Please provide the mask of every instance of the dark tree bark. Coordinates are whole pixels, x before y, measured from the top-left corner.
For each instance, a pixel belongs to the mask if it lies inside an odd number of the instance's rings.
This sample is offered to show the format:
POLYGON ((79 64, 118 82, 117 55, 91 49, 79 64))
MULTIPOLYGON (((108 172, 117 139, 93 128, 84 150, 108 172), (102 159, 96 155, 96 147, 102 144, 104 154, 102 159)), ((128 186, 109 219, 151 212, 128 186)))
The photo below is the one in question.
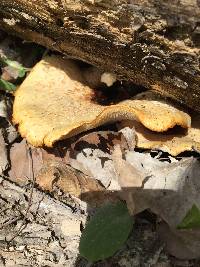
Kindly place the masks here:
POLYGON ((199 101, 200 97, 200 70, 199 66, 200 50, 200 5, 199 0, 168 0, 164 1, 154 0, 52 0, 45 1, 40 0, 0 0, 0 28, 17 35, 27 40, 33 41, 55 50, 90 63, 106 71, 115 72, 120 79, 131 80, 136 83, 161 92, 174 98, 190 107, 200 111, 199 101))

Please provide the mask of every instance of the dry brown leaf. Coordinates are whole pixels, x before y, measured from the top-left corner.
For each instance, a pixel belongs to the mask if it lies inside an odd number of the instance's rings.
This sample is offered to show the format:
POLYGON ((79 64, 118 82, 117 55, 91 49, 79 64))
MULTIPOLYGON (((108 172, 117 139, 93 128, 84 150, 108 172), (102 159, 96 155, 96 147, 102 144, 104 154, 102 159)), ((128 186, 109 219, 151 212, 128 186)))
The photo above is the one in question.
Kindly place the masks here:
POLYGON ((113 162, 117 173, 119 186, 124 189, 119 192, 120 197, 126 201, 130 214, 133 215, 135 211, 135 206, 131 190, 133 188, 140 188, 145 177, 143 177, 143 173, 141 172, 136 168, 129 163, 123 159, 123 157, 121 149, 119 145, 116 145, 114 151, 112 155, 113 162))
POLYGON ((37 176, 42 167, 46 164, 46 162, 52 161, 56 163, 61 162, 67 164, 68 162, 68 158, 66 154, 66 148, 58 147, 51 149, 35 148, 27 144, 26 140, 24 139, 19 143, 14 143, 10 148, 9 155, 11 167, 8 173, 11 180, 21 185, 26 185, 29 181, 33 179, 33 175, 37 176), (32 151, 30 155, 29 149, 32 151))
POLYGON ((88 203, 92 206, 98 206, 106 202, 115 201, 119 199, 118 195, 106 190, 99 182, 92 177, 86 176, 86 175, 67 165, 60 162, 48 161, 43 166, 38 173, 36 177, 36 182, 42 190, 46 190, 50 192, 54 192, 58 188, 61 192, 75 196, 88 203))
POLYGON ((105 190, 105 188, 96 180, 74 169, 68 165, 68 155, 65 154, 67 149, 65 145, 55 148, 46 150, 42 148, 34 148, 27 144, 25 138, 22 142, 13 144, 10 150, 10 157, 11 167, 9 171, 9 179, 16 183, 24 186, 33 181, 33 175, 35 176, 37 185, 43 190, 55 193, 60 192, 67 193, 76 197, 80 197, 84 201, 88 202, 92 205, 97 206, 108 201, 116 201, 116 196, 105 190), (29 151, 29 150, 31 150, 31 155, 29 151))
POLYGON ((92 132, 79 138, 76 142, 72 144, 69 153, 69 163, 73 168, 77 169, 85 174, 94 178, 95 179, 100 181, 102 185, 107 189, 112 181, 117 175, 112 159, 112 153, 115 146, 119 145, 122 150, 128 149, 129 146, 127 138, 125 136, 125 130, 122 132, 102 131, 96 132, 92 132))
POLYGON ((198 161, 192 157, 183 159, 179 161, 177 160, 171 163, 167 162, 168 161, 163 162, 151 157, 149 153, 140 153, 133 151, 126 151, 123 158, 127 164, 131 164, 139 173, 142 179, 143 177, 142 186, 138 187, 135 183, 136 180, 133 177, 132 184, 127 178, 126 173, 121 172, 121 180, 119 180, 122 191, 132 193, 132 195, 126 194, 127 205, 132 205, 128 209, 136 214, 147 209, 149 209, 160 217, 168 224, 171 231, 170 232, 165 228, 161 236, 167 245, 167 250, 173 255, 185 259, 200 258, 200 231, 198 228, 177 230, 177 226, 182 222, 188 212, 194 204, 199 208, 200 206, 200 199, 199 190, 200 182, 199 178, 200 174, 200 165, 198 161), (132 209, 133 203, 135 209, 132 209), (130 198, 132 196, 132 203, 130 198))
POLYGON ((106 190, 98 181, 91 177, 87 176, 66 164, 62 164, 61 162, 50 161, 45 164, 39 172, 36 178, 36 182, 42 190, 46 190, 52 193, 57 188, 63 192, 79 198, 84 201, 88 202, 92 206, 98 206, 103 204, 101 203, 112 202, 117 201, 119 198, 118 194, 114 194, 111 192, 106 190))
POLYGON ((103 191, 104 189, 96 180, 86 176, 83 174, 74 169, 68 165, 63 164, 59 162, 49 161, 42 168, 39 172, 36 178, 36 181, 39 186, 44 190, 52 191, 53 190, 53 186, 58 186, 63 192, 72 194, 73 195, 77 197, 78 197, 82 194, 88 192, 99 191, 103 191))
POLYGON ((15 97, 13 112, 13 120, 15 124, 19 124, 19 130, 22 136, 27 138, 28 141, 35 146, 40 146, 45 145, 51 147, 57 141, 96 127, 103 124, 124 119, 135 119, 141 122, 143 125, 151 130, 161 132, 178 125, 184 128, 190 127, 190 116, 187 114, 165 103, 157 101, 134 99, 136 100, 127 100, 120 102, 116 105, 104 106, 98 103, 95 97, 95 91, 84 84, 83 76, 80 70, 73 61, 54 56, 47 57, 38 63, 17 91, 15 97))
POLYGON ((159 133, 153 132, 147 129, 142 125, 136 121, 123 121, 120 125, 120 127, 124 127, 128 126, 135 129, 136 135, 137 137, 136 146, 140 148, 149 149, 154 149, 161 150, 167 152, 173 156, 176 156, 181 153, 187 151, 200 151, 200 116, 198 116, 192 120, 192 126, 186 131, 179 131, 174 130, 169 133, 159 133))
POLYGON ((199 229, 182 229, 181 231, 177 229, 173 229, 169 227, 170 226, 163 222, 162 223, 158 225, 158 232, 161 239, 165 244, 165 248, 169 253, 169 254, 174 256, 179 259, 192 259, 199 258, 200 244, 199 239, 200 241, 200 233, 199 229))

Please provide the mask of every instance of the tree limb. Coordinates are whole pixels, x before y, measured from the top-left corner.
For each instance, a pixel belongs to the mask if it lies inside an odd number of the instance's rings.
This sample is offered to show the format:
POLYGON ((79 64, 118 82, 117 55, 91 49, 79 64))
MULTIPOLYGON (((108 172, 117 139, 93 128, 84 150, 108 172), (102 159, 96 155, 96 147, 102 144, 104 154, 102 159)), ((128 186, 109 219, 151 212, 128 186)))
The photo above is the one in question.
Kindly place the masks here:
POLYGON ((161 92, 196 110, 200 111, 199 101, 200 97, 200 69, 199 65, 200 51, 200 10, 199 1, 193 0, 168 0, 164 1, 154 0, 52 0, 45 1, 40 0, 0 0, 0 28, 28 40, 35 42, 73 57, 90 63, 106 71, 115 72, 120 79, 131 80, 136 83, 161 92))

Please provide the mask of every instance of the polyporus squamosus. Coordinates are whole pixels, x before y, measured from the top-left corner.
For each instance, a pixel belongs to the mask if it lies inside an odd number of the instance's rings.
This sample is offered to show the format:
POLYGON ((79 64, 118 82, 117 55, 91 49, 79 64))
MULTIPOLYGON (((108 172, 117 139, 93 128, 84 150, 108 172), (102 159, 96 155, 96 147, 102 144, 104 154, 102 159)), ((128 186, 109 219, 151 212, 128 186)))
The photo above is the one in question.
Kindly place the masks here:
POLYGON ((106 106, 100 104, 95 101, 95 97, 94 90, 86 85, 81 71, 74 61, 56 56, 50 56, 40 61, 34 68, 16 92, 13 110, 13 122, 19 125, 19 131, 32 145, 37 146, 45 145, 51 147, 56 141, 73 136, 79 133, 96 127, 103 124, 125 119, 136 120, 142 123, 144 126, 153 131, 162 132, 177 125, 186 128, 190 127, 191 121, 189 115, 163 102, 147 99, 131 99, 120 102, 118 104, 106 106))
POLYGON ((172 156, 176 156, 183 152, 188 151, 200 151, 200 127, 199 129, 200 121, 200 116, 195 117, 197 118, 193 118, 191 127, 186 131, 174 131, 170 133, 161 133, 150 131, 147 129, 140 123, 136 121, 123 121, 119 127, 129 127, 135 129, 136 137, 136 145, 138 148, 160 150, 168 153, 172 155, 172 156))

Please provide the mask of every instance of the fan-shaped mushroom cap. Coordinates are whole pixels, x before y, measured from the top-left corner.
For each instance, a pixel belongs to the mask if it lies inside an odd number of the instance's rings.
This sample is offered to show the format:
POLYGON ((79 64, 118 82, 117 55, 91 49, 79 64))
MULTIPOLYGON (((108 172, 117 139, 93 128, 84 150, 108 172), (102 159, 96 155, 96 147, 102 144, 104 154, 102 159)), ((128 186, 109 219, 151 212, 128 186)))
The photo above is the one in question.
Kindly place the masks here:
POLYGON ((153 131, 163 132, 177 125, 186 128, 190 127, 190 116, 166 103, 148 99, 134 99, 126 100, 114 105, 105 106, 100 104, 95 101, 94 89, 85 85, 81 71, 74 61, 56 56, 50 56, 40 61, 34 68, 16 92, 13 110, 13 119, 14 123, 19 125, 19 131, 32 145, 37 146, 45 145, 50 147, 57 141, 77 134, 104 124, 125 119, 134 119, 142 123, 144 126, 153 131))

